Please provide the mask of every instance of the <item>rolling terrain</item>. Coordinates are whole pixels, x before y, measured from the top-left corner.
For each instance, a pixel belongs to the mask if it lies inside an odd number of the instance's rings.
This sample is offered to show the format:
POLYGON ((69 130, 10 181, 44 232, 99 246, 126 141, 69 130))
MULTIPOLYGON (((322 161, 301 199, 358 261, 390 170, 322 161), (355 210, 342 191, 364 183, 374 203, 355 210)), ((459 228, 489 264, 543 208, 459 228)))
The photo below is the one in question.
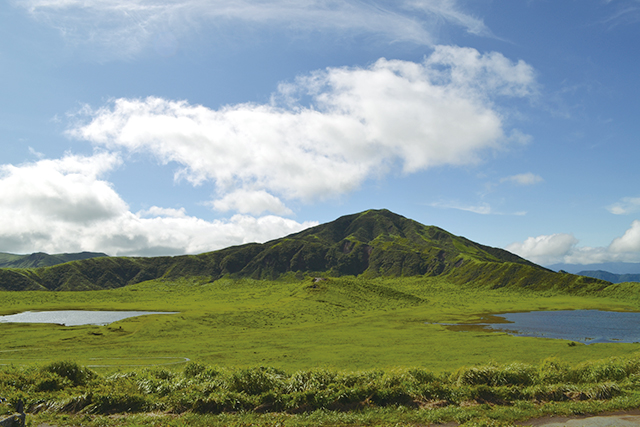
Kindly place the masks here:
POLYGON ((360 213, 341 217, 336 220, 264 244, 252 243, 198 255, 144 258, 128 257, 106 257, 85 259, 52 266, 24 269, 0 269, 0 291, 47 290, 55 291, 112 289, 156 279, 176 280, 196 277, 200 280, 214 281, 224 277, 274 280, 287 276, 302 278, 309 275, 330 277, 355 276, 364 278, 421 276, 446 278, 449 282, 493 289, 506 287, 527 288, 534 290, 596 290, 606 288, 610 283, 602 280, 552 271, 537 265, 504 250, 482 245, 452 234, 438 227, 424 225, 386 210, 370 210, 360 213))

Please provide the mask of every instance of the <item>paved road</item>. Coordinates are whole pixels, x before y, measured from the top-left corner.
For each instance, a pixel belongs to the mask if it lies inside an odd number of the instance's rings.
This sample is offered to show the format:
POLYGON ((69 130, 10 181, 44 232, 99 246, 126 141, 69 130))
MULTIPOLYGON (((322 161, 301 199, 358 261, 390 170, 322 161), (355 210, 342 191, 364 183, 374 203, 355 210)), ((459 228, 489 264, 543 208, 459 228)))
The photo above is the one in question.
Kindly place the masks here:
POLYGON ((640 426, 640 410, 622 412, 607 414, 603 414, 596 416, 574 417, 563 417, 559 416, 553 417, 547 417, 531 420, 520 424, 524 426, 547 427, 561 427, 563 426, 570 427, 635 427, 640 426))
MULTIPOLYGON (((540 427, 640 427, 640 410, 629 411, 616 413, 604 414, 596 416, 570 417, 553 416, 530 420, 517 425, 525 426, 540 427)), ((448 427, 458 425, 454 423, 449 423, 437 426, 441 427, 448 427)), ((57 427, 49 424, 40 424, 36 427, 57 427)))

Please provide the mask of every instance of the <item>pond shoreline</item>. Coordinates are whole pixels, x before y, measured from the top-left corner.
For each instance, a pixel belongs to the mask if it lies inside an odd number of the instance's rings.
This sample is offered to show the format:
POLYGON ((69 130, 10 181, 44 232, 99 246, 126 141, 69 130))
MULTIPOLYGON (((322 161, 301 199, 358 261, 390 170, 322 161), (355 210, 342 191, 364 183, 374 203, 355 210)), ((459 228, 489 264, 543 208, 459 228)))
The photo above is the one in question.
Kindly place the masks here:
POLYGON ((588 345, 598 343, 640 343, 640 312, 591 310, 556 310, 544 311, 509 312, 496 314, 483 314, 478 321, 467 323, 430 323, 446 327, 449 331, 464 332, 501 332, 516 336, 569 340, 588 345))

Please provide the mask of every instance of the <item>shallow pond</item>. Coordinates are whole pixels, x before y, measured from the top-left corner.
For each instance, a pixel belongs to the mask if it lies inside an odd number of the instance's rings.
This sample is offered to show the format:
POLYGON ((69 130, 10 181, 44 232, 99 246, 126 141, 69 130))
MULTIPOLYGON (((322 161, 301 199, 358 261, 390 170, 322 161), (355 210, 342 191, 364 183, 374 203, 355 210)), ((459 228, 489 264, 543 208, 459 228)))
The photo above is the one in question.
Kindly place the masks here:
POLYGON ((73 310, 64 310, 62 311, 39 311, 33 312, 29 311, 11 315, 0 316, 0 323, 52 323, 67 326, 92 325, 106 325, 121 320, 132 317, 154 314, 176 314, 177 312, 128 311, 95 311, 73 310))
POLYGON ((640 342, 640 313, 634 312, 614 312, 594 310, 566 310, 562 311, 540 311, 500 314, 484 316, 481 322, 470 324, 449 324, 445 325, 451 330, 466 331, 473 330, 502 331, 515 336, 541 337, 568 340, 585 343, 585 344, 618 342, 629 343, 640 342))

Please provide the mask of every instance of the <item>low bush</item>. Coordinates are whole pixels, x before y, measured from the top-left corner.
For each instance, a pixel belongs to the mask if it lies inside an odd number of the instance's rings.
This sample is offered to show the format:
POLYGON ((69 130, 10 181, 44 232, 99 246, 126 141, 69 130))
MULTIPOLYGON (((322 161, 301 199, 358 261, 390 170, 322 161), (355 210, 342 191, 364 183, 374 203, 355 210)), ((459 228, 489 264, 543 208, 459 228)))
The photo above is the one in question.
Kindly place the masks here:
POLYGON ((60 361, 51 363, 42 367, 42 372, 49 372, 60 376, 66 378, 74 384, 75 386, 84 385, 90 380, 96 376, 96 373, 87 368, 83 367, 72 361, 60 361))

